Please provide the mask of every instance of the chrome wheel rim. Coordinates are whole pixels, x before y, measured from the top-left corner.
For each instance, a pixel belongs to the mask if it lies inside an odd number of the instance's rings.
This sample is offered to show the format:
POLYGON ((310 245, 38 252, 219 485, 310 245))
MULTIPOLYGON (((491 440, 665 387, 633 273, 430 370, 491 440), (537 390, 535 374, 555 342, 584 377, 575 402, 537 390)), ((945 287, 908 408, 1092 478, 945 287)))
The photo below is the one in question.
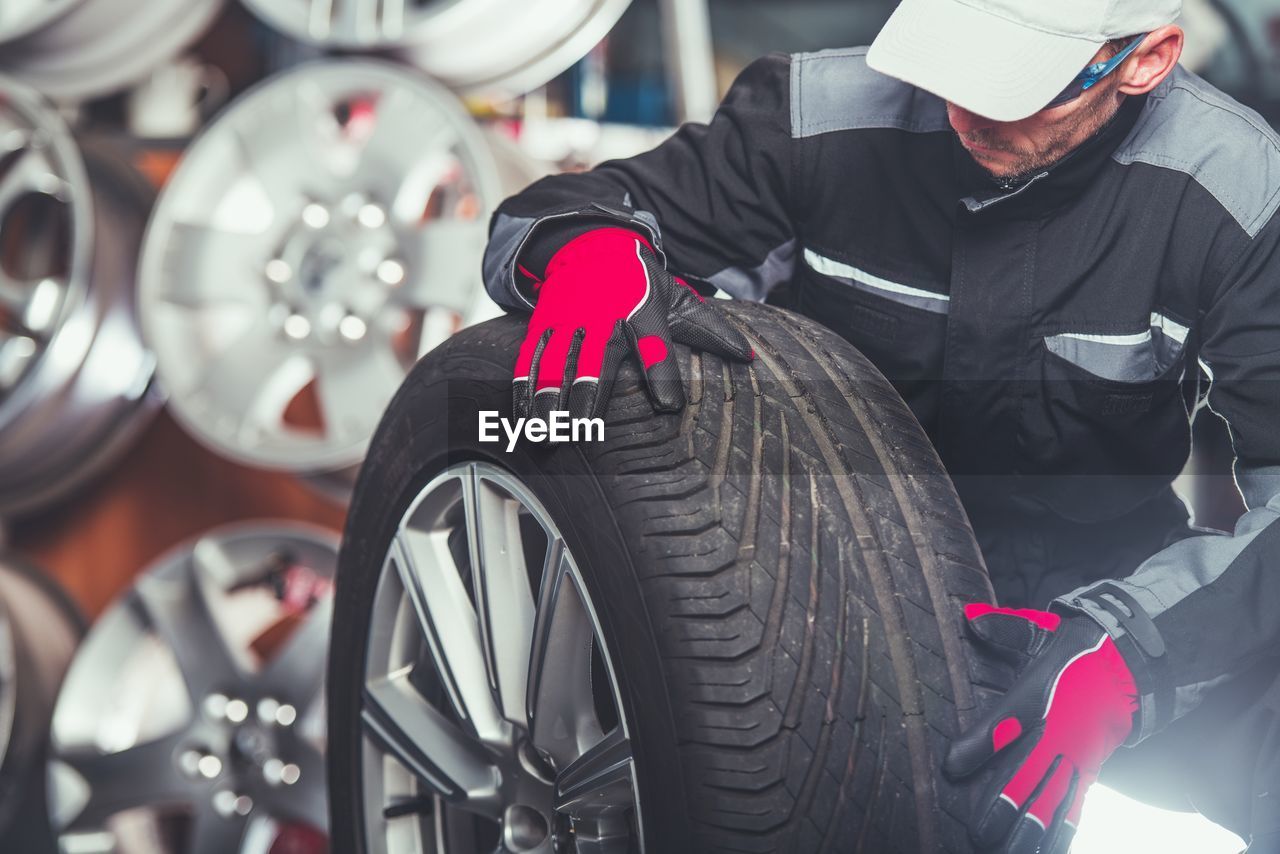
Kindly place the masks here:
POLYGON ((0 771, 4 767, 15 719, 17 692, 16 680, 15 635, 8 607, 4 601, 0 601, 0 771))
POLYGON ((609 33, 632 0, 473 0, 457 3, 431 21, 432 27, 422 33, 418 40, 397 50, 400 56, 456 89, 470 93, 512 97, 529 92, 553 79, 583 57, 609 33))
POLYGON ((628 854, 645 850, 630 727, 619 692, 616 672, 596 612, 570 550, 546 508, 512 473, 485 462, 452 465, 423 489, 404 513, 384 561, 372 608, 362 683, 362 796, 366 850, 372 854, 469 854, 473 849, 520 854, 574 852, 628 854))
POLYGON ((71 665, 54 710, 48 775, 51 818, 64 850, 126 854, 163 851, 215 854, 265 854, 282 835, 316 839, 313 846, 288 850, 319 851, 328 825, 323 752, 325 739, 322 688, 332 603, 331 582, 336 562, 336 537, 301 525, 237 525, 215 531, 159 560, 95 625, 71 665))
POLYGON ((513 95, 529 91, 545 83, 586 55, 612 28, 631 0, 376 0, 247 0, 249 7, 271 25, 298 39, 328 47, 389 49, 456 90, 513 95))
POLYGON ((30 795, 41 783, 49 722, 59 686, 84 631, 82 617, 53 580, 15 556, 0 553, 0 839, 10 842, 15 836, 31 845, 48 836, 36 823, 44 821, 43 814, 31 815, 33 805, 41 800, 30 795))
POLYGON ((489 213, 500 195, 496 167, 477 129, 450 93, 413 74, 383 63, 352 60, 311 64, 269 80, 231 106, 187 151, 156 206, 145 241, 140 286, 144 336, 154 348, 173 414, 188 431, 218 453, 243 463, 304 474, 338 470, 359 463, 383 409, 416 359, 489 305, 479 271, 489 213))
POLYGON ((36 93, 13 81, 0 78, 0 273, 0 515, 21 515, 63 496, 114 460, 159 405, 150 389, 154 368, 152 356, 142 343, 134 302, 135 261, 150 195, 138 176, 120 159, 99 148, 86 148, 83 157, 60 118, 36 93))
POLYGON ((83 0, 10 0, 0 6, 0 44, 14 40, 46 25, 83 0))
POLYGON ((0 39, 9 38, 0 54, 0 68, 56 100, 72 102, 114 93, 137 81, 194 42, 212 22, 226 0, 46 0, 23 0, 20 16, 15 16, 11 34, 0 30, 0 39))
POLYGON ((42 205, 48 212, 32 230, 65 232, 45 241, 32 253, 23 253, 13 263, 0 266, 0 395, 12 396, 19 383, 52 348, 55 335, 85 297, 91 248, 93 206, 83 162, 65 124, 37 94, 11 81, 0 80, 5 102, 0 107, 0 236, 18 242, 4 233, 11 227, 25 228, 18 207, 42 205))

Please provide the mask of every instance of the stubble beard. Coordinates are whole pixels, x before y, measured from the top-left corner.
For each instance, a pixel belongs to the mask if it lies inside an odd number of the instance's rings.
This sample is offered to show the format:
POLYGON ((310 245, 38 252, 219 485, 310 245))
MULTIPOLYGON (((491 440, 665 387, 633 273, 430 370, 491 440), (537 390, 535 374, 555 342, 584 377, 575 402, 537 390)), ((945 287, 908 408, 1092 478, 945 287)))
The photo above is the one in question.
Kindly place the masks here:
POLYGON ((1049 129, 1045 142, 1034 151, 1026 151, 1001 138, 997 128, 983 128, 962 136, 964 141, 1014 156, 1013 160, 994 170, 975 155, 974 160, 1002 187, 1012 188, 1024 184, 1046 169, 1057 164, 1099 132, 1118 112, 1121 99, 1101 94, 1091 99, 1082 108, 1049 129))

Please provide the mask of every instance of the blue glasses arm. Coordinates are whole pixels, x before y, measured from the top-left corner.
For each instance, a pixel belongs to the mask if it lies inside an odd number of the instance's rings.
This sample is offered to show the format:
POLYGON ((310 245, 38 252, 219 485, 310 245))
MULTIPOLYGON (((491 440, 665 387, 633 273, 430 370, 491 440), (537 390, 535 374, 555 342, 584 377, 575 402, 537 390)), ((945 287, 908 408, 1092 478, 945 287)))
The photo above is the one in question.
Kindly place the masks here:
POLYGON ((1148 34, 1145 33, 1134 38, 1126 47, 1113 57, 1105 62, 1097 63, 1086 68, 1079 77, 1083 83, 1082 89, 1087 90, 1104 78, 1128 58, 1144 40, 1148 34))

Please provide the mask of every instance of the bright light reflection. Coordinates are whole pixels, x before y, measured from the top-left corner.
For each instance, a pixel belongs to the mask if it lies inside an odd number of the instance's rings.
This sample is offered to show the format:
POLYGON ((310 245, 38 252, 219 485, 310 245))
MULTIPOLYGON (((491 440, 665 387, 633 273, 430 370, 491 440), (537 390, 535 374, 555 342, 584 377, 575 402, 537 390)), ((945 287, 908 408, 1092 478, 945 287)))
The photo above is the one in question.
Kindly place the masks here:
POLYGON ((1239 854, 1246 846, 1239 837, 1198 814, 1164 810, 1136 801, 1102 785, 1094 785, 1086 798, 1080 825, 1070 854, 1129 854, 1140 851, 1160 852, 1164 854, 1239 854))

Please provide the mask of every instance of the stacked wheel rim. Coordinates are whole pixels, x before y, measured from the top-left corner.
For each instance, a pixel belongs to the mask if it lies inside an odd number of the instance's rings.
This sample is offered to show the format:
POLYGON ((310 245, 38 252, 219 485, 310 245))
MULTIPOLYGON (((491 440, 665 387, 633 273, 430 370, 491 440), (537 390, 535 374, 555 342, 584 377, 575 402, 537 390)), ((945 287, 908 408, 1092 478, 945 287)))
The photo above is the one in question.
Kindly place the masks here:
POLYGON ((59 686, 85 628, 82 615, 62 590, 42 572, 10 555, 0 555, 0 836, 12 850, 42 854, 52 849, 42 780, 49 723, 59 686))
POLYGON ((606 35, 629 5, 628 0, 395 0, 248 0, 248 5, 267 22, 298 39, 329 47, 389 50, 457 90, 516 95, 538 87, 575 63, 606 35))
POLYGON ((221 8, 224 0, 22 0, 0 16, 0 68, 58 101, 75 101, 110 94, 138 81, 154 68, 174 56, 202 34, 221 8))
POLYGON ((136 256, 150 195, 140 179, 121 159, 104 148, 86 148, 83 159, 61 118, 35 93, 11 80, 0 79, 0 330, 0 516, 22 514, 62 497, 111 462, 155 409, 157 401, 149 392, 154 365, 138 331, 133 290, 136 256))
POLYGON ((285 837, 305 852, 322 852, 327 825, 322 690, 337 544, 333 534, 292 524, 264 523, 218 529, 160 559, 96 624, 71 665, 53 716, 49 782, 53 826, 64 848, 80 851, 153 852, 158 838, 160 850, 204 854, 265 851, 285 837))
POLYGON ((479 131, 449 92, 405 70, 378 61, 348 60, 307 65, 269 80, 239 100, 191 145, 156 206, 145 242, 140 287, 145 338, 155 348, 171 411, 187 430, 218 453, 246 464, 304 474, 341 470, 359 463, 382 410, 417 358, 489 305, 478 270, 488 216, 499 196, 497 169, 479 131))

